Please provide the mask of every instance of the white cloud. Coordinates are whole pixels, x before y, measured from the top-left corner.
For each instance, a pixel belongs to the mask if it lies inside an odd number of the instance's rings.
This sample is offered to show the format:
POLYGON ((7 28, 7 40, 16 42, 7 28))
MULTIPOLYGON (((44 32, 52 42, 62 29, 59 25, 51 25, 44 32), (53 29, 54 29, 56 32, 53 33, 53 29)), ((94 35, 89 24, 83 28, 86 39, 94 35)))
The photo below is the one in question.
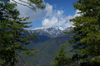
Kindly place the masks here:
MULTIPOLYGON (((66 16, 64 15, 64 11, 62 10, 54 10, 52 9, 54 7, 51 5, 52 8, 50 9, 52 11, 50 12, 49 10, 49 14, 47 11, 48 15, 48 17, 46 17, 43 19, 42 24, 44 27, 68 27, 73 26, 73 22, 70 22, 70 19, 72 19, 76 17, 76 16, 80 16, 81 15, 77 13, 81 11, 77 10, 76 11, 75 15, 71 16, 72 15, 66 16)), ((49 6, 50 6, 50 5, 49 4, 49 6)))
MULTIPOLYGON (((17 9, 18 9, 20 13, 20 17, 31 17, 27 20, 29 21, 33 21, 39 19, 44 16, 45 10, 37 9, 35 10, 37 11, 31 10, 33 9, 26 7, 28 6, 22 6, 24 5, 17 4, 17 9)), ((16 0, 18 2, 26 5, 28 4, 23 3, 18 0, 16 0)), ((23 0, 26 1, 27 3, 27 0, 23 0)), ((11 0, 10 0, 11 2, 13 1, 11 0)), ((33 3, 33 5, 34 5, 34 4, 33 3)))
POLYGON ((58 27, 63 25, 66 21, 65 17, 63 17, 63 11, 61 10, 62 11, 59 10, 57 11, 54 12, 54 10, 50 15, 49 13, 50 16, 45 17, 42 22, 42 25, 45 27, 56 27, 57 26, 58 27))
POLYGON ((74 16, 69 16, 65 18, 69 21, 63 26, 68 27, 69 27, 73 26, 73 22, 70 22, 70 19, 72 19, 78 16, 80 16, 82 15, 77 13, 81 11, 77 10, 76 11, 74 16))
POLYGON ((51 27, 55 26, 56 23, 57 25, 58 19, 55 17, 51 17, 53 18, 43 20, 43 26, 47 27, 51 27), (47 26, 47 24, 48 24, 48 25, 47 26))
MULTIPOLYGON (((18 9, 20 13, 20 17, 29 17, 31 18, 27 21, 33 21, 41 18, 44 17, 42 21, 42 25, 45 27, 67 27, 72 26, 73 22, 70 22, 69 20, 77 16, 79 16, 81 15, 76 13, 81 11, 77 10, 76 11, 75 15, 71 16, 72 15, 66 16, 64 15, 64 11, 62 10, 54 10, 52 5, 51 5, 48 3, 44 4, 46 5, 46 8, 44 10, 38 9, 35 11, 25 6, 18 4, 17 9, 18 9)), ((19 0, 15 0, 17 1, 19 0)), ((24 0, 26 1, 28 0, 24 0)))
POLYGON ((40 9, 38 9, 35 11, 34 11, 31 9, 27 7, 21 6, 23 5, 18 5, 18 7, 17 7, 20 12, 20 17, 29 17, 31 18, 27 21, 33 21, 38 19, 42 17, 43 17, 44 13, 44 11, 40 9))
POLYGON ((46 12, 46 17, 49 16, 51 16, 53 11, 53 6, 51 6, 51 5, 47 3, 46 6, 45 10, 46 12))
POLYGON ((79 14, 77 13, 82 11, 76 10, 76 12, 74 16, 74 17, 79 16, 83 15, 81 14, 79 14))
POLYGON ((64 12, 65 11, 60 10, 62 11, 58 10, 57 12, 57 16, 60 17, 62 17, 64 12))
POLYGON ((68 21, 64 26, 65 27, 69 27, 73 26, 73 22, 68 21))
POLYGON ((48 10, 46 14, 47 14, 44 19, 43 18, 42 25, 45 27, 67 27, 72 26, 72 22, 71 24, 69 20, 73 18, 74 18, 74 16, 70 16, 69 14, 69 16, 65 16, 64 13, 64 11, 62 10, 54 10, 52 5, 48 4, 50 6, 48 7, 50 8, 46 7, 51 10, 48 10))

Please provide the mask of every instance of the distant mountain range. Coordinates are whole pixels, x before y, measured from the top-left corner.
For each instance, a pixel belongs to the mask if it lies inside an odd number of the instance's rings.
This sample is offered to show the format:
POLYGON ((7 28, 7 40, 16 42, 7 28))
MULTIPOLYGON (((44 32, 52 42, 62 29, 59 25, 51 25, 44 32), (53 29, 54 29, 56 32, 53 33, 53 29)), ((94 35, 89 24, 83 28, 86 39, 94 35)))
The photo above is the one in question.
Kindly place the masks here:
MULTIPOLYGON (((64 34, 64 31, 68 31, 67 32, 71 30, 72 28, 73 27, 64 28, 58 27, 60 28, 38 28, 30 30, 28 30, 28 32, 31 36, 32 35, 35 33, 38 35, 39 39, 39 41, 36 41, 36 42, 29 45, 29 47, 33 48, 37 48, 38 49, 38 53, 36 53, 36 55, 31 56, 23 55, 23 56, 29 65, 30 66, 45 66, 43 65, 49 66, 53 66, 51 64, 53 60, 53 58, 57 55, 55 54, 59 51, 61 43, 62 44, 68 44, 67 40, 71 39, 70 36, 74 35, 72 34, 64 34)), ((72 49, 70 48, 72 47, 69 47, 65 49, 69 50, 72 49)))
POLYGON ((51 27, 40 27, 42 28, 37 28, 29 30, 27 31, 31 34, 35 33, 39 36, 46 36, 50 38, 58 37, 63 35, 64 33, 62 32, 67 31, 69 31, 73 28, 71 27, 64 28, 60 27, 55 28, 51 27))

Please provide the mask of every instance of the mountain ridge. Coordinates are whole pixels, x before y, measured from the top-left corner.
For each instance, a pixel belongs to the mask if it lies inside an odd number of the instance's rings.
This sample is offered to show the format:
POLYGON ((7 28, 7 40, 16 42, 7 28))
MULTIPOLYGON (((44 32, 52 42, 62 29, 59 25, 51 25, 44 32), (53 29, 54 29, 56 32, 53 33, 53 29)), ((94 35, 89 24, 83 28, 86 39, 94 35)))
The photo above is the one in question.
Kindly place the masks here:
POLYGON ((38 37, 39 36, 44 35, 50 37, 50 38, 59 37, 60 35, 64 35, 63 31, 64 32, 67 31, 67 32, 71 30, 73 28, 71 27, 64 28, 60 27, 55 28, 53 27, 40 27, 42 28, 37 28, 29 30, 28 29, 29 34, 31 34, 36 33, 38 37))
MULTIPOLYGON (((27 62, 27 64, 28 62, 30 66, 42 66, 46 65, 49 66, 53 66, 51 64, 53 60, 53 59, 56 55, 56 54, 59 50, 60 49, 60 45, 64 44, 68 44, 67 40, 71 39, 70 38, 70 36, 74 35, 72 34, 66 34, 62 32, 66 31, 67 31, 67 32, 71 30, 72 28, 73 27, 69 27, 65 29, 59 28, 39 28, 28 30, 28 33, 32 36, 35 32, 40 39, 38 39, 40 40, 34 43, 30 43, 32 44, 28 45, 29 48, 37 48, 38 53, 36 53, 36 55, 31 56, 23 55, 23 57, 27 62), (54 36, 55 35, 57 36, 54 36)), ((66 48, 66 49, 70 50, 72 48, 70 47, 66 48)))
MULTIPOLYGON (((25 55, 23 56, 29 64, 31 66, 45 66, 43 65, 49 66, 53 66, 51 64, 53 60, 53 59, 56 55, 56 54, 59 50, 60 49, 60 45, 64 44, 68 44, 67 40, 71 39, 69 37, 73 35, 71 33, 70 35, 58 37, 53 38, 48 40, 41 43, 36 44, 33 48, 37 48, 38 52, 37 51, 36 55, 30 56, 25 55)), ((71 46, 65 49, 71 50, 71 46)))

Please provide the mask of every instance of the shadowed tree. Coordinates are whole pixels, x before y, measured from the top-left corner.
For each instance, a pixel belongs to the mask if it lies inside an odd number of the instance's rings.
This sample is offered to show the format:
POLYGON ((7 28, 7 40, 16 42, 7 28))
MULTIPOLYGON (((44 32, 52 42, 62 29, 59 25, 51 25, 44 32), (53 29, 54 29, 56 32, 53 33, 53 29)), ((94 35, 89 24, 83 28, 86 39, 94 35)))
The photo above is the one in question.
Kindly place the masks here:
POLYGON ((53 66, 65 66, 70 64, 70 58, 66 57, 66 54, 69 53, 65 51, 64 48, 64 47, 68 45, 62 45, 61 44, 60 49, 55 58, 54 57, 53 66))
POLYGON ((19 16, 20 14, 15 7, 16 7, 16 4, 12 3, 9 2, 5 3, 1 1, 0 2, 0 66, 15 66, 18 61, 17 56, 21 55, 18 53, 22 52, 24 54, 33 55, 35 53, 34 49, 31 49, 27 48, 28 43, 29 44, 36 39, 36 36, 35 36, 32 38, 28 37, 30 36, 24 33, 26 32, 25 28, 29 28, 31 26, 27 25, 31 23, 32 22, 25 22, 26 19, 28 19, 28 17, 24 18, 25 17, 19 18, 19 16))
POLYGON ((80 12, 78 13, 82 15, 76 17, 73 19, 70 20, 75 24, 73 24, 74 26, 72 31, 70 32, 73 33, 74 33, 73 39, 70 41, 74 46, 73 45, 74 50, 76 50, 80 53, 83 58, 80 59, 84 62, 88 61, 86 62, 92 62, 90 63, 95 62, 100 63, 100 61, 97 60, 100 59, 100 0, 78 0, 77 3, 75 3, 73 4, 75 8, 76 9, 80 11, 80 12))

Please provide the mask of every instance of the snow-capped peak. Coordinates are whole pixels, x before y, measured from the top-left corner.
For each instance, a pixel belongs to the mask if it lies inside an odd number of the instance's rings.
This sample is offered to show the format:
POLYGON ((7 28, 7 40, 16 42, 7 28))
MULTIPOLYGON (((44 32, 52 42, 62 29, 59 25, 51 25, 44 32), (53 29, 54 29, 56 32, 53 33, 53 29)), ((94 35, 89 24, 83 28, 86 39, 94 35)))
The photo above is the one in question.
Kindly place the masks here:
POLYGON ((37 33, 39 35, 45 35, 51 37, 56 37, 62 34, 64 30, 65 31, 69 31, 70 29, 70 27, 68 28, 56 27, 57 28, 51 27, 42 27, 38 28, 32 29, 28 31, 30 34, 33 33, 37 33))
POLYGON ((32 29, 30 30, 34 30, 45 29, 50 27, 41 27, 32 29))
POLYGON ((65 30, 61 27, 55 27, 57 28, 51 27, 38 27, 40 28, 35 28, 30 30, 39 30, 50 29, 62 30, 65 30))
POLYGON ((63 31, 64 29, 61 27, 59 27, 55 28, 63 31))

